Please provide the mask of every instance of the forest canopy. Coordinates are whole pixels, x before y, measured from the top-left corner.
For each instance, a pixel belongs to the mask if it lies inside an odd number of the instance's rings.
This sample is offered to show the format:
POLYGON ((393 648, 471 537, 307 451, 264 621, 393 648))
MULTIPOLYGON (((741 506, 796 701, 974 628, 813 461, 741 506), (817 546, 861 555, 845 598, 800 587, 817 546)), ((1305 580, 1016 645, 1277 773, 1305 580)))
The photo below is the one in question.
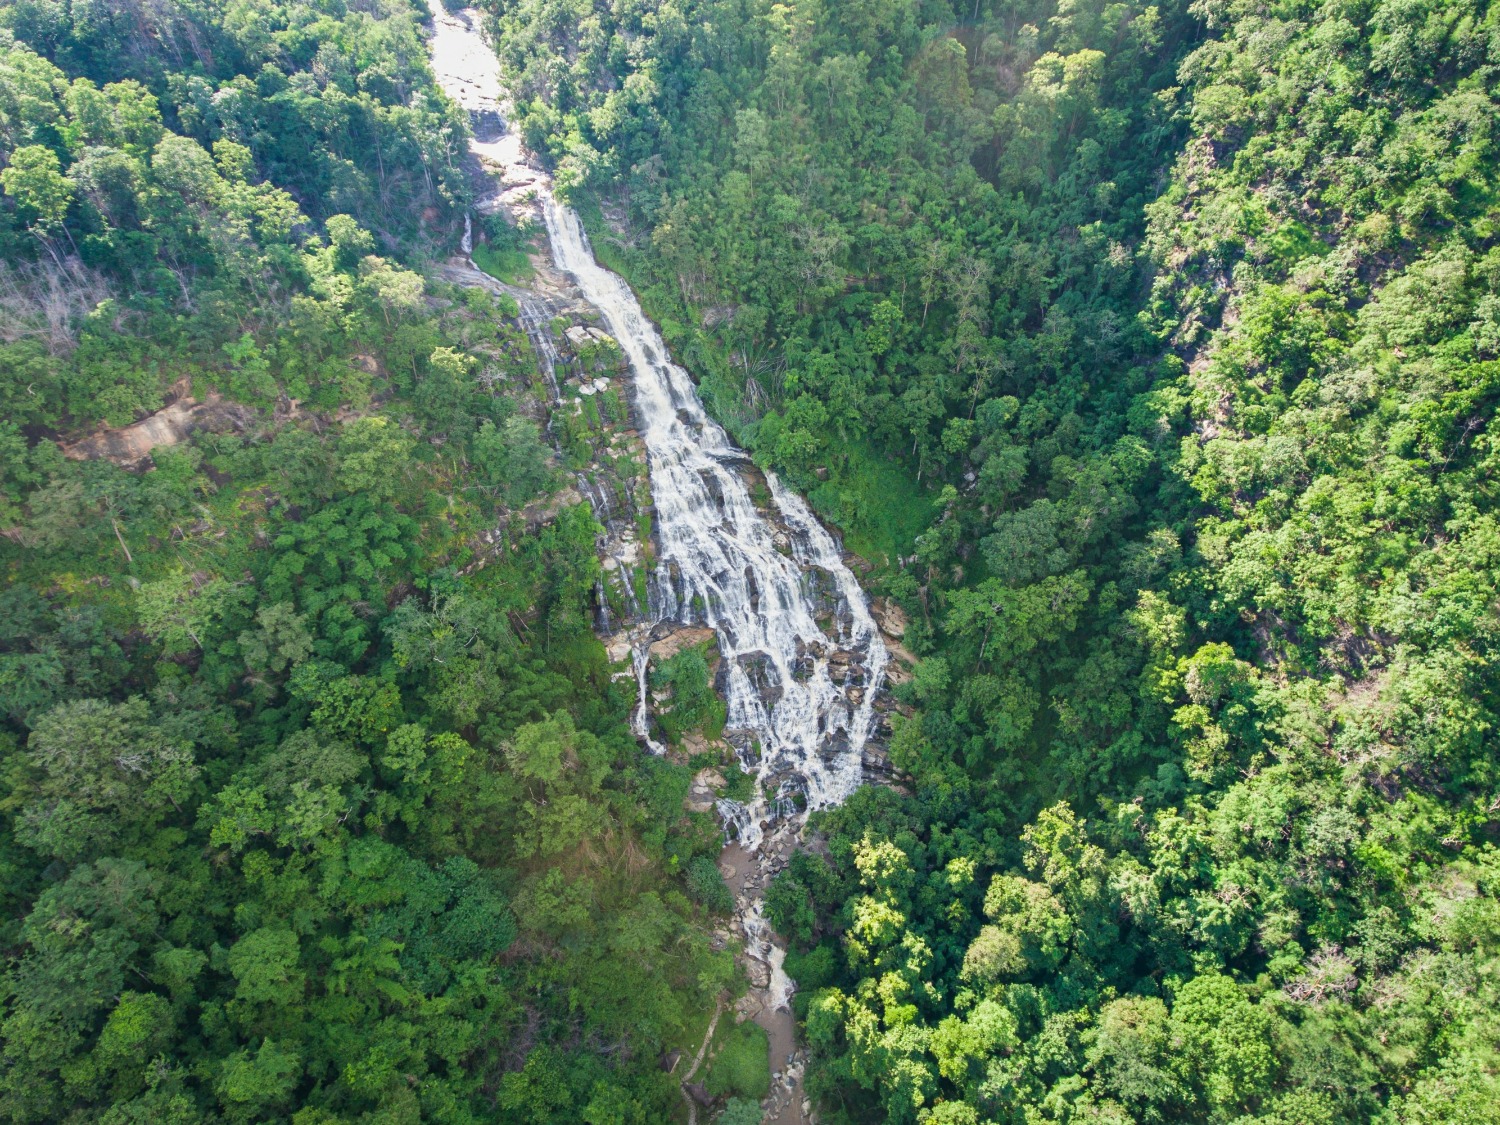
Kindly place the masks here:
POLYGON ((593 628, 597 527, 588 508, 567 495, 544 431, 544 380, 511 298, 442 283, 432 265, 455 250, 470 189, 462 167, 469 123, 433 84, 418 4, 188 0, 143 4, 22 2, 0 4, 0 949, 0 1119, 15 1123, 554 1122, 647 1125, 670 1119, 682 1097, 658 1057, 693 1038, 736 975, 731 956, 710 946, 711 912, 687 872, 718 856, 720 833, 707 816, 683 814, 687 767, 642 758, 627 721, 634 694, 617 687, 593 628), (187 439, 130 445, 142 419, 177 412, 192 418, 187 439))
POLYGON ((795 945, 789 960, 825 1120, 855 1122, 1471 1122, 1500 1120, 1497 708, 1497 457, 1492 428, 1500 382, 1500 12, 1481 0, 1228 3, 683 0, 656 5, 494 0, 488 7, 524 131, 595 224, 599 251, 632 279, 716 410, 761 463, 789 477, 875 566, 870 585, 906 610, 903 644, 917 659, 891 750, 908 790, 867 790, 820 820, 828 854, 799 856, 772 888, 767 912, 795 945))
MULTIPOLYGON (((1500 12, 1484 0, 777 0, 486 0, 485 12, 523 131, 735 437, 839 527, 912 659, 888 751, 899 777, 813 819, 819 845, 795 856, 767 891, 766 914, 783 936, 819 1119, 832 1123, 1328 1125, 1500 1123, 1500 711, 1496 411, 1500 390, 1500 12)), ((421 0, 0 1, 0 1118, 16 1122, 657 1124, 683 1114, 682 1091, 660 1063, 698 1038, 737 970, 710 935, 728 904, 711 816, 684 813, 689 767, 641 754, 594 626, 597 524, 561 487, 559 466, 593 439, 570 427, 548 448, 542 373, 511 300, 437 280, 469 204, 466 121, 428 71, 421 0), (97 441, 163 410, 202 411, 189 439, 110 459, 97 441)), ((666 735, 723 726, 704 654, 689 648, 654 674, 666 735)), ((761 1041, 746 1029, 708 1075, 735 1125, 756 1119, 761 1041)))

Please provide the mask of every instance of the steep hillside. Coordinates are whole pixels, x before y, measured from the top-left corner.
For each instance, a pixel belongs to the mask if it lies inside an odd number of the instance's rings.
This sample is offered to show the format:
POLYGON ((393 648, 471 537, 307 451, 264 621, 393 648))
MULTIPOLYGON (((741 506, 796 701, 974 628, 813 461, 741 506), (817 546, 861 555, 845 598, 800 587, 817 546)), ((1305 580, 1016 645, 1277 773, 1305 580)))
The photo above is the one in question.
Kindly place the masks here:
POLYGON ((641 756, 628 724, 633 692, 617 685, 592 628, 599 571, 592 514, 566 491, 540 425, 550 400, 514 301, 428 279, 462 231, 468 123, 431 80, 417 7, 403 1, 183 2, 143 4, 0 3, 0 878, 0 1120, 22 1123, 397 1122, 665 1122, 682 1109, 677 1083, 658 1064, 665 1051, 695 1044, 735 966, 709 939, 726 891, 713 864, 720 833, 708 815, 683 816, 690 771, 641 756))
POLYGON ((577 197, 615 215, 613 254, 646 293, 715 407, 762 460, 806 487, 912 617, 906 643, 921 657, 893 755, 913 775, 913 797, 872 790, 824 819, 829 856, 801 858, 773 892, 773 917, 800 945, 787 967, 799 980, 826 1121, 1496 1121, 1497 811, 1497 466, 1491 432, 1500 380, 1499 15, 1486 3, 1169 4, 694 2, 644 7, 500 0, 491 10, 526 127, 577 197))

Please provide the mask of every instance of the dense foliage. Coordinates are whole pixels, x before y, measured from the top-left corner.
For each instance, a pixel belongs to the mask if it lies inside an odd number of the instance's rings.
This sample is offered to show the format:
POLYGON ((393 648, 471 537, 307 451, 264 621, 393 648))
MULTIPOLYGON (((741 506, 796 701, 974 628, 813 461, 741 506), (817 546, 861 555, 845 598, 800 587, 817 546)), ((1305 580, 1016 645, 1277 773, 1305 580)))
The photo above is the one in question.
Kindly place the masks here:
POLYGON ((409 245, 424 226, 444 218, 466 190, 458 168, 465 134, 462 117, 431 85, 413 11, 401 0, 375 12, 351 11, 341 4, 197 3, 99 7, 22 2, 0 9, 0 152, 5 153, 0 231, 0 404, 7 433, 33 426, 124 424, 157 407, 179 380, 206 380, 245 403, 271 405, 279 394, 330 408, 364 393, 341 338, 349 311, 373 309, 387 316, 420 304, 421 280, 376 254, 409 245), (326 219, 331 253, 319 253, 308 237, 326 219))
POLYGON ((423 256, 451 246, 465 124, 431 82, 414 11, 404 2, 205 3, 0 5, 0 439, 5 473, 0 515, 0 1119, 19 1123, 376 1122, 540 1122, 653 1125, 681 1107, 677 1085, 657 1064, 664 1049, 694 1044, 734 966, 707 938, 707 911, 724 907, 712 820, 681 815, 689 771, 641 756, 626 723, 634 691, 616 687, 592 627, 596 527, 586 506, 565 503, 539 425, 541 380, 513 302, 423 279, 423 256), (127 470, 74 442, 100 423, 128 424, 168 399, 201 406, 190 441, 158 444, 127 470))
POLYGON ((1500 12, 1482 0, 1279 0, 1189 4, 1042 0, 684 0, 656 5, 496 0, 492 19, 531 143, 550 154, 564 189, 618 208, 595 242, 634 279, 716 409, 764 463, 790 476, 877 566, 874 583, 905 606, 916 666, 892 750, 913 792, 869 791, 823 820, 828 856, 801 855, 774 887, 768 910, 788 936, 826 1121, 1471 1122, 1500 1120, 1500 857, 1495 742, 1500 544, 1494 414, 1500 387, 1500 12))

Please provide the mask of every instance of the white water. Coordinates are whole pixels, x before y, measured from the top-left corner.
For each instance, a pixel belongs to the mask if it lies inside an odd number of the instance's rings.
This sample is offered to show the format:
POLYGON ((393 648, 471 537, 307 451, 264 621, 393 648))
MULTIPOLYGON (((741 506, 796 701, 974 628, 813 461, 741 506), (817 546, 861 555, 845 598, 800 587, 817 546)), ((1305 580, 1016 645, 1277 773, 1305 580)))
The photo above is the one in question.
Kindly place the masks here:
MULTIPOLYGON (((720 811, 748 850, 759 845, 762 817, 790 814, 800 794, 809 809, 840 803, 861 783, 863 747, 875 723, 874 704, 888 657, 859 585, 842 560, 837 544, 801 499, 765 474, 778 519, 774 524, 753 505, 745 472, 747 458, 707 414, 686 371, 672 362, 665 344, 622 279, 597 264, 577 214, 551 197, 545 177, 525 165, 513 135, 474 147, 539 201, 556 267, 571 276, 622 347, 633 377, 634 407, 648 457, 659 557, 647 607, 650 620, 709 625, 716 631, 726 671, 727 730, 740 737, 742 762, 757 775, 759 795, 749 809, 721 800, 720 811)), ((473 112, 499 113, 501 101, 496 63, 466 13, 447 14, 435 3, 439 18, 432 46, 434 68, 446 90, 473 112)), ((656 753, 661 749, 649 736, 644 650, 637 649, 637 732, 656 753)))
MULTIPOLYGON (((760 758, 749 761, 760 778, 777 784, 777 798, 790 799, 800 787, 810 808, 842 802, 861 782, 861 751, 874 723, 873 700, 888 658, 862 592, 833 539, 801 500, 766 473, 772 501, 788 536, 756 509, 738 463, 746 459, 705 411, 687 371, 671 361, 665 345, 624 281, 598 264, 575 212, 549 198, 542 202, 554 263, 575 279, 588 302, 598 308, 627 357, 634 379, 635 407, 648 456, 660 557, 651 592, 652 617, 714 628, 727 669, 728 728, 754 732, 760 758), (831 629, 820 627, 815 590, 821 586, 832 614, 831 629), (836 673, 828 658, 838 649, 847 654, 846 672, 836 673), (851 705, 845 691, 851 683, 864 689, 859 705, 851 705)), ((740 832, 747 845, 759 829, 753 816, 740 832)))

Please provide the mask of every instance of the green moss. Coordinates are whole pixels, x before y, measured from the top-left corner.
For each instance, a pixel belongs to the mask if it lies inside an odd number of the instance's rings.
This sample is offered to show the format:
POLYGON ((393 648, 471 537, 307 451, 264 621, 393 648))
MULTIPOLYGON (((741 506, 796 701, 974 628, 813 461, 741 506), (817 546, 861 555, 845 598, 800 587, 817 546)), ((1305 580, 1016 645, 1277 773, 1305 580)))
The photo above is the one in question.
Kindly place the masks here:
POLYGON ((712 689, 712 675, 707 656, 708 645, 681 650, 651 672, 651 684, 654 691, 670 690, 670 704, 659 711, 658 717, 669 739, 677 743, 687 732, 697 729, 711 742, 722 734, 726 713, 725 706, 712 689))
POLYGON ((885 458, 866 442, 849 442, 831 459, 839 465, 828 481, 816 486, 807 495, 817 513, 841 527, 847 549, 881 567, 894 567, 899 556, 913 552, 916 537, 926 529, 936 515, 935 496, 916 481, 913 473, 902 463, 885 458))
POLYGON ((527 254, 519 249, 496 249, 486 245, 475 246, 471 256, 474 263, 486 273, 507 284, 521 284, 528 280, 534 272, 527 254))
POLYGON ((757 1025, 748 1021, 733 1028, 709 1067, 705 1082, 706 1091, 716 1097, 737 1095, 759 1100, 768 1095, 770 1084, 769 1046, 767 1033, 757 1025))
POLYGON ((726 771, 726 784, 722 795, 728 799, 744 803, 752 799, 754 792, 754 777, 737 766, 726 771))

